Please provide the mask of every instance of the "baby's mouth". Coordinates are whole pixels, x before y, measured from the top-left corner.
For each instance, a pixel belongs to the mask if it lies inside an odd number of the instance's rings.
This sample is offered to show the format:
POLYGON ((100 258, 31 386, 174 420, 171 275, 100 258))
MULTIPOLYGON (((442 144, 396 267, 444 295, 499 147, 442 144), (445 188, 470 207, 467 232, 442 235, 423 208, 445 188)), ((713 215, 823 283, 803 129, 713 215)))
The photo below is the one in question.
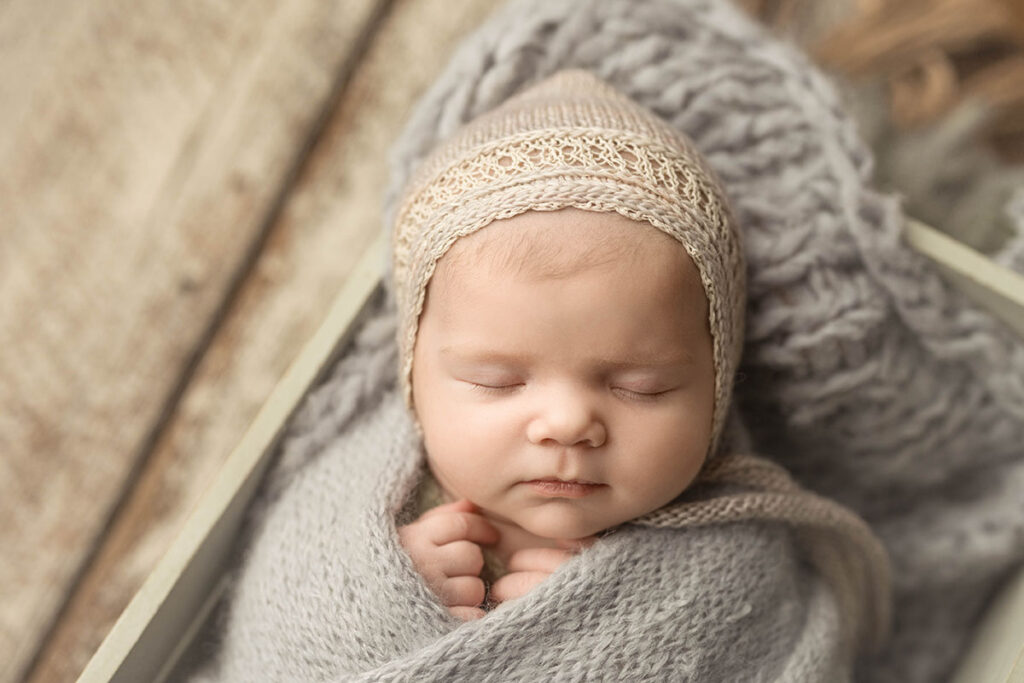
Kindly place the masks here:
POLYGON ((598 491, 607 485, 580 479, 565 480, 552 477, 537 479, 522 482, 535 492, 543 496, 569 498, 582 498, 598 491))

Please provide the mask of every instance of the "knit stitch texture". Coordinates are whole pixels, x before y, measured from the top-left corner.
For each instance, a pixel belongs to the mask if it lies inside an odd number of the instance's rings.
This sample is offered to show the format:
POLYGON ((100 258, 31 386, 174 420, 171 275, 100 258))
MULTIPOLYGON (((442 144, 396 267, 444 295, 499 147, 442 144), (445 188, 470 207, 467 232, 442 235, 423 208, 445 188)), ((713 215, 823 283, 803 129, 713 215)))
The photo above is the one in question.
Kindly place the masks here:
POLYGON ((265 517, 233 593, 216 667, 204 671, 197 681, 342 681, 736 680, 849 681, 849 657, 840 614, 828 585, 798 558, 787 526, 756 522, 692 528, 682 537, 677 530, 626 525, 564 564, 558 571, 522 598, 503 604, 478 621, 458 623, 428 588, 397 541, 394 522, 418 476, 418 434, 398 391, 392 389, 353 416, 343 435, 297 471, 265 517))

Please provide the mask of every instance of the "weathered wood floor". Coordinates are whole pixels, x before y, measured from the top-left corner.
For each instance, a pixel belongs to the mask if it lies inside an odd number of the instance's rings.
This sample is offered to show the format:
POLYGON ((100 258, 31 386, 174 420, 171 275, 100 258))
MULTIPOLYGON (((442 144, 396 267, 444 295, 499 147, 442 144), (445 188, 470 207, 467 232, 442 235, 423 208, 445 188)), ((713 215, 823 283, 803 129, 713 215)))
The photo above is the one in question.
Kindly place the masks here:
POLYGON ((255 2, 240 7, 226 0, 180 3, 137 1, 9 0, 0 11, 0 383, 0 681, 73 681, 169 542, 281 374, 316 327, 350 269, 380 228, 379 207, 387 173, 386 152, 413 103, 445 61, 458 38, 480 22, 500 0, 375 0, 255 2))

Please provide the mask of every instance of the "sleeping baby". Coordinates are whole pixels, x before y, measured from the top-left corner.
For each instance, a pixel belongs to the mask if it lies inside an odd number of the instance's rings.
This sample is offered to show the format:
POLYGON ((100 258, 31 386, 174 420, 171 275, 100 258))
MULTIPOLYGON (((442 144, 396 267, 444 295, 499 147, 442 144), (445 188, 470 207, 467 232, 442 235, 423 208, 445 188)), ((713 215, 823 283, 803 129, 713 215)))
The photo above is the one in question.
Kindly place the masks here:
MULTIPOLYGON (((566 70, 528 89, 470 123, 432 152, 407 185, 394 220, 391 283, 397 330, 398 383, 367 390, 342 428, 270 498, 233 591, 218 665, 205 680, 523 680, 850 681, 855 654, 883 638, 889 616, 886 554, 867 526, 847 509, 801 488, 781 467, 754 455, 730 401, 743 340, 745 270, 740 236, 716 177, 685 137, 587 72, 566 70)), ((370 326, 368 347, 392 343, 370 326)))
POLYGON ((694 481, 710 450, 716 379, 706 297, 698 270, 676 238, 617 212, 567 208, 548 212, 530 211, 495 223, 455 243, 437 265, 419 322, 412 369, 413 400, 423 431, 431 479, 422 485, 420 501, 445 502, 399 530, 402 542, 423 575, 453 613, 466 618, 482 616, 484 549, 491 550, 485 577, 494 581, 489 599, 499 603, 526 592, 596 534, 666 506, 694 481))
POLYGON ((399 537, 419 573, 452 614, 466 621, 484 616, 485 609, 526 594, 582 548, 625 523, 682 527, 737 519, 736 509, 746 506, 749 517, 790 515, 790 522, 841 518, 875 554, 867 563, 885 564, 880 549, 850 512, 800 490, 780 471, 772 494, 732 495, 729 513, 683 495, 700 477, 737 462, 740 424, 727 421, 733 379, 741 351, 745 294, 743 251, 720 184, 691 144, 668 126, 586 72, 563 72, 471 123, 432 155, 407 189, 396 219, 394 287, 400 309, 401 380, 422 434, 427 472, 414 497, 414 521, 399 527, 399 537))

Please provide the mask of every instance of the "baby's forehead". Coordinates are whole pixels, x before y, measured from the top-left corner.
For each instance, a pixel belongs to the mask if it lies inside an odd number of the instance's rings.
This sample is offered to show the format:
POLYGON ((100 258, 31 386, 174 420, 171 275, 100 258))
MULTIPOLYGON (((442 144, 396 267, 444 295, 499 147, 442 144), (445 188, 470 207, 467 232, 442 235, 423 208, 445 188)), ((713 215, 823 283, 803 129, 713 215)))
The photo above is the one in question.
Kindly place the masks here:
POLYGON ((652 268, 693 267, 683 245, 675 239, 645 222, 636 221, 614 212, 597 212, 571 208, 554 211, 529 211, 511 218, 496 221, 472 234, 458 239, 439 262, 438 269, 456 275, 489 270, 495 270, 542 278, 565 278, 584 270, 614 263, 629 263, 652 268))

